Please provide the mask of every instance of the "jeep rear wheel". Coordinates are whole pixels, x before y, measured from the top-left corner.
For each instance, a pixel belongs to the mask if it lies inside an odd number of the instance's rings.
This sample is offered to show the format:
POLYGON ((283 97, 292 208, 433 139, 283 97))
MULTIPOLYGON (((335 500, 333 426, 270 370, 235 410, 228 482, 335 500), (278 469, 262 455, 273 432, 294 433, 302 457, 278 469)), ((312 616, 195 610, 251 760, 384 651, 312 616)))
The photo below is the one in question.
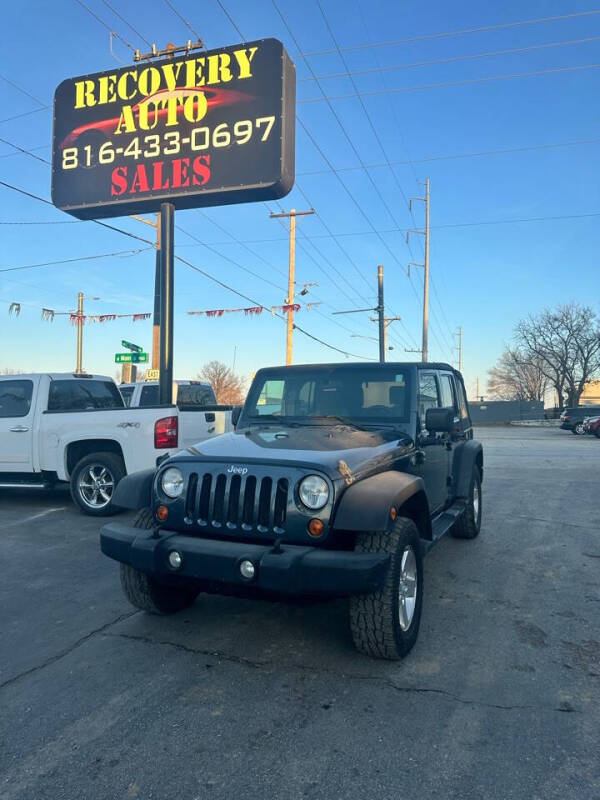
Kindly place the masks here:
POLYGON ((365 553, 390 553, 390 564, 384 585, 379 591, 366 595, 353 596, 350 600, 350 624, 353 641, 358 650, 372 657, 396 660, 405 657, 416 641, 420 624, 423 596, 423 576, 421 542, 415 522, 407 518, 398 518, 391 532, 375 532, 359 534, 354 551, 365 553))
POLYGON ((479 534, 481 526, 482 512, 482 503, 481 480, 480 473, 478 467, 474 467, 467 501, 467 505, 462 515, 455 523, 451 531, 452 536, 456 538, 469 539, 475 539, 479 534))

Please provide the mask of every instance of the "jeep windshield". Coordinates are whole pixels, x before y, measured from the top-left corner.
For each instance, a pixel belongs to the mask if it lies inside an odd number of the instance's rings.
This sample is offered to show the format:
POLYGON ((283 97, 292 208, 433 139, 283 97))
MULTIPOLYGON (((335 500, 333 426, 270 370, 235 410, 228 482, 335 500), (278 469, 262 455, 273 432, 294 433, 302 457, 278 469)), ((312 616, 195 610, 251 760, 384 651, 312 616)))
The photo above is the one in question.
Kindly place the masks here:
POLYGON ((381 424, 409 423, 410 405, 409 383, 410 370, 395 366, 341 365, 333 367, 282 368, 278 370, 267 370, 258 374, 251 388, 244 410, 243 417, 246 424, 272 423, 287 424, 336 425, 345 424, 357 427, 381 424))

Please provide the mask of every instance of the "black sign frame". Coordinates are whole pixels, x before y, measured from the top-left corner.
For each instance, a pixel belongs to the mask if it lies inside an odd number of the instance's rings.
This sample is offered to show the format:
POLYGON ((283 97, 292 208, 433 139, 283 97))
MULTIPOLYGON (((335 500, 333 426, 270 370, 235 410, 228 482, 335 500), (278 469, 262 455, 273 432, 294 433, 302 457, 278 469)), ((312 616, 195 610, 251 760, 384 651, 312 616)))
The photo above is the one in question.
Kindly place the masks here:
POLYGON ((270 38, 236 45, 146 62, 62 81, 55 92, 52 158, 52 201, 60 209, 82 220, 158 211, 165 201, 180 209, 279 199, 291 191, 295 176, 295 68, 281 41, 270 38))

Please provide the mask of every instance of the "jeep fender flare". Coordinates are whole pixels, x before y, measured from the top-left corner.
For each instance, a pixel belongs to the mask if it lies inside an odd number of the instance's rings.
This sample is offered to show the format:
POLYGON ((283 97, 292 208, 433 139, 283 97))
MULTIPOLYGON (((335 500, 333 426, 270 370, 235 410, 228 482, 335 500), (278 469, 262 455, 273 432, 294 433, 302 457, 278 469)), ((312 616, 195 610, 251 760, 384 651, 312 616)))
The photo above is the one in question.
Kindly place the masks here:
POLYGON ((157 469, 151 468, 126 475, 117 485, 113 497, 113 501, 114 505, 125 509, 140 510, 151 506, 152 500, 152 486, 157 469))
POLYGON ((457 445, 453 450, 452 481, 454 496, 458 498, 467 498, 469 494, 473 470, 476 465, 479 468, 481 480, 483 480, 483 449, 481 443, 475 440, 468 440, 457 445))
POLYGON ((352 484, 344 491, 334 516, 332 529, 358 532, 391 530, 393 522, 390 509, 394 508, 399 516, 407 516, 415 520, 422 538, 431 539, 431 530, 429 510, 423 480, 419 477, 404 472, 388 471, 367 478, 352 484))

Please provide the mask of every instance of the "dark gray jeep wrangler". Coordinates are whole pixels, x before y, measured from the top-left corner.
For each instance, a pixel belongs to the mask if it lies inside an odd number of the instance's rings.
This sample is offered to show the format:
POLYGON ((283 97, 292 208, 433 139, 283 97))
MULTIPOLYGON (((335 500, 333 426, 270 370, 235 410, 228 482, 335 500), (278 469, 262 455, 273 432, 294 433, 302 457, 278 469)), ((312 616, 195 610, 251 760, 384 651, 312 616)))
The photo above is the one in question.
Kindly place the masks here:
POLYGON ((477 537, 481 526, 483 459, 481 443, 474 441, 462 376, 447 363, 394 363, 371 365, 358 363, 269 368, 258 371, 236 422, 236 430, 182 451, 152 470, 126 476, 116 488, 115 505, 140 511, 132 526, 111 521, 101 532, 101 551, 120 562, 122 587, 133 606, 158 614, 173 613, 193 603, 199 592, 254 594, 271 597, 284 595, 349 596, 350 628, 357 649, 372 656, 394 659, 405 657, 417 639, 423 600, 423 555, 445 533, 468 539, 477 537))

